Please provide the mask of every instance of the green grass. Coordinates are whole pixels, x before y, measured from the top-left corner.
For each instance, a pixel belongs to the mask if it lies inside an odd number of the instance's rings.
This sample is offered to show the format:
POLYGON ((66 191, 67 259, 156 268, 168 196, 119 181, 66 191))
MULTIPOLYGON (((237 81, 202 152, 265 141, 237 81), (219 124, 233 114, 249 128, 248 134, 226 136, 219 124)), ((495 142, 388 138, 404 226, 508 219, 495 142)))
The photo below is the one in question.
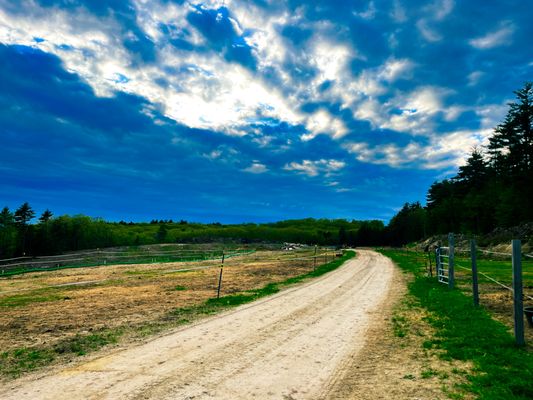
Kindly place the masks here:
POLYGON ((0 308, 4 307, 8 308, 25 306, 29 304, 35 303, 64 300, 64 296, 63 293, 54 288, 45 288, 43 289, 39 289, 26 292, 20 294, 8 295, 4 297, 0 297, 0 308))
MULTIPOLYGON (((120 327, 111 329, 107 328, 88 334, 79 334, 72 338, 63 340, 52 347, 31 347, 17 349, 0 353, 0 376, 17 377, 24 373, 49 365, 59 358, 67 356, 80 356, 99 349, 107 345, 116 343, 122 338, 129 337, 133 338, 146 337, 163 331, 169 328, 187 324, 199 318, 218 313, 222 311, 278 292, 282 286, 289 285, 310 278, 322 275, 337 268, 347 260, 355 256, 355 252, 349 250, 341 257, 321 266, 309 273, 277 283, 270 283, 259 289, 252 290, 241 293, 210 299, 200 305, 173 310, 159 320, 141 323, 137 325, 120 327)), ((11 297, 23 297, 27 300, 11 300, 12 303, 20 305, 31 298, 30 294, 10 296, 11 297)), ((173 290, 184 290, 183 286, 176 286, 173 290)), ((47 299, 42 301, 52 301, 52 294, 47 299)), ((62 295, 57 294, 58 299, 64 299, 62 295)))
POLYGON ((475 308, 470 298, 458 290, 450 290, 444 285, 437 283, 435 278, 424 277, 424 260, 412 252, 391 250, 381 250, 383 254, 391 258, 406 272, 414 274, 415 278, 409 285, 409 291, 428 312, 427 321, 435 328, 435 335, 424 343, 425 348, 439 349, 442 359, 468 361, 472 363, 474 369, 466 375, 467 383, 457 386, 454 391, 447 393, 450 397, 455 398, 463 391, 475 394, 479 399, 490 400, 513 400, 533 398, 533 354, 522 348, 518 348, 508 330, 502 323, 496 321, 482 308, 475 308))
MULTIPOLYGON (((501 260, 481 259, 477 259, 477 265, 478 271, 484 273, 497 280, 505 284, 510 284, 512 281, 512 265, 511 260, 501 260)), ((533 287, 533 261, 529 261, 528 259, 522 259, 522 271, 523 283, 525 287, 533 287)), ((470 269, 471 267, 471 262, 469 258, 460 257, 456 257, 456 265, 470 269)), ((462 274, 467 276, 471 276, 471 270, 457 269, 458 274, 462 274)), ((480 283, 490 283, 491 281, 482 275, 480 273, 478 278, 480 283)))
POLYGON ((76 335, 75 337, 63 340, 52 347, 44 348, 21 348, 0 353, 0 370, 2 375, 13 377, 18 377, 23 373, 31 371, 50 364, 60 356, 69 354, 79 356, 83 355, 109 344, 116 343, 124 331, 120 329, 106 329, 99 332, 86 335, 76 335))

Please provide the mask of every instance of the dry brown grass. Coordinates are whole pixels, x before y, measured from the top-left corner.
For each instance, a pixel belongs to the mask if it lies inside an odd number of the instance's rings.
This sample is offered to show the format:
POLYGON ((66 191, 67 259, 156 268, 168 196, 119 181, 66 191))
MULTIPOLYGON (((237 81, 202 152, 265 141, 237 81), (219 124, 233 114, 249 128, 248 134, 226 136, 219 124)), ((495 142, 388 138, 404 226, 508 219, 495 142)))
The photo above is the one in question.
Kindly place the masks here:
MULTIPOLYGON (((215 296, 220 271, 218 261, 205 262, 126 265, 94 267, 26 274, 0 279, 0 346, 5 352, 15 348, 44 345, 48 346, 78 334, 83 334, 101 329, 132 325, 158 320, 171 310, 198 305, 215 296), (213 267, 185 272, 176 271, 189 267, 213 267), (72 283, 82 283, 77 286, 72 283)), ((226 260, 224 270, 222 290, 223 295, 259 288, 271 282, 278 282, 310 271, 313 267, 312 260, 285 261, 292 258, 312 255, 311 251, 297 253, 278 251, 263 251, 226 260)))

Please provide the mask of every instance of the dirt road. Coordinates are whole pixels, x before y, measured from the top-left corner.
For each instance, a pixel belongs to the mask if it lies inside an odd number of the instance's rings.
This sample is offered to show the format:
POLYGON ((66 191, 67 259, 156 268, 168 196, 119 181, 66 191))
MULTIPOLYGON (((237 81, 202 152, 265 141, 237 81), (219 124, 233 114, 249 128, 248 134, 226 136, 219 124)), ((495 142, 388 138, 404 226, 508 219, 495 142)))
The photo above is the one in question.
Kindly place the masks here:
POLYGON ((241 307, 134 347, 115 351, 108 355, 73 367, 56 370, 52 374, 38 378, 28 377, 13 382, 0 389, 0 398, 5 399, 206 399, 325 399, 344 374, 346 360, 364 349, 365 333, 372 324, 372 314, 382 316, 376 310, 385 299, 393 281, 394 267, 390 260, 377 253, 359 249, 357 258, 349 261, 338 269, 322 277, 256 302, 241 307))

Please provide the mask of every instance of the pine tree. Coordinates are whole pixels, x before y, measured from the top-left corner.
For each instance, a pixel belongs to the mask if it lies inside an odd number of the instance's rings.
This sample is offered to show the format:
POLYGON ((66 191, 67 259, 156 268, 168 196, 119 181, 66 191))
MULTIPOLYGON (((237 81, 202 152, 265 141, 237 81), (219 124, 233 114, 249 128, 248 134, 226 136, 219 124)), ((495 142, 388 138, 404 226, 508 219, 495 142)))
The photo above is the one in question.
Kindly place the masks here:
POLYGON ((495 128, 494 134, 489 140, 489 153, 491 156, 491 162, 496 171, 499 175, 512 177, 513 176, 520 175, 533 172, 533 82, 527 82, 522 89, 514 92, 518 101, 509 103, 509 110, 503 122, 495 128))
POLYGON ((46 209, 42 214, 40 218, 39 217, 39 222, 42 224, 47 224, 45 223, 49 222, 53 215, 53 213, 48 209, 46 209))
POLYGON ((466 183, 471 187, 479 187, 484 184, 489 171, 487 163, 484 158, 482 151, 478 148, 474 148, 469 158, 464 166, 459 167, 459 171, 457 175, 457 179, 466 183))
POLYGON ((19 230, 19 236, 21 244, 21 251, 24 256, 26 253, 26 245, 28 233, 28 223, 35 217, 35 213, 31 207, 28 202, 24 202, 15 212, 14 215, 14 220, 19 230))

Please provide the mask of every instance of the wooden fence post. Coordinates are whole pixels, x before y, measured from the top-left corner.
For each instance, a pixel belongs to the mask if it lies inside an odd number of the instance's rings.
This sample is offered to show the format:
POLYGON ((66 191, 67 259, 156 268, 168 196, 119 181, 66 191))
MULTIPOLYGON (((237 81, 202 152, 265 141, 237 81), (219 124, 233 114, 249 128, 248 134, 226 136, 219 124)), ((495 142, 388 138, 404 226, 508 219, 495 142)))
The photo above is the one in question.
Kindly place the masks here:
POLYGON ((474 306, 479 306, 479 297, 478 282, 477 261, 477 257, 476 242, 473 238, 470 243, 471 247, 470 251, 471 255, 472 282, 473 298, 474 306))
POLYGON ((455 247, 454 239, 454 235, 453 233, 449 233, 448 238, 449 245, 448 272, 448 284, 450 289, 454 289, 454 245, 455 247))
POLYGON ((439 246, 435 249, 436 265, 436 272, 437 280, 440 281, 441 271, 441 264, 440 251, 440 246, 439 246))
POLYGON ((428 273, 429 277, 431 277, 433 276, 432 265, 431 255, 431 251, 428 247, 428 255, 429 265, 429 269, 428 273))
POLYGON ((225 256, 225 255, 224 251, 222 251, 222 255, 221 266, 220 270, 218 286, 217 293, 217 299, 220 298, 221 285, 222 281, 223 271, 225 256))
POLYGON ((520 346, 525 345, 524 332, 523 300, 522 274, 521 255, 521 240, 512 240, 512 256, 513 278, 514 319, 514 329, 516 344, 520 346))
POLYGON ((314 270, 316 270, 316 259, 317 249, 317 245, 315 245, 314 252, 314 270))

